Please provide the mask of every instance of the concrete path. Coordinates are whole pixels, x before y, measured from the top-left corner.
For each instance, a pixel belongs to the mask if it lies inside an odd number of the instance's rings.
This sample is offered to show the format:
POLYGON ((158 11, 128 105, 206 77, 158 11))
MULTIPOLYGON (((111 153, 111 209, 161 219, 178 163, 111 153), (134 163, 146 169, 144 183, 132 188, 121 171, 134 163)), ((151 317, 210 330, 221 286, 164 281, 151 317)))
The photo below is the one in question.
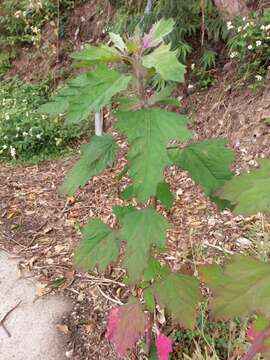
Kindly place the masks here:
POLYGON ((66 359, 65 352, 65 340, 63 336, 56 328, 56 324, 61 323, 61 317, 66 313, 71 311, 72 304, 65 298, 56 296, 41 298, 33 302, 37 295, 36 286, 33 279, 18 279, 17 274, 17 261, 9 258, 6 254, 0 251, 0 322, 5 314, 21 301, 20 305, 11 312, 4 323, 11 336, 10 338, 0 323, 0 360, 62 360, 66 359))

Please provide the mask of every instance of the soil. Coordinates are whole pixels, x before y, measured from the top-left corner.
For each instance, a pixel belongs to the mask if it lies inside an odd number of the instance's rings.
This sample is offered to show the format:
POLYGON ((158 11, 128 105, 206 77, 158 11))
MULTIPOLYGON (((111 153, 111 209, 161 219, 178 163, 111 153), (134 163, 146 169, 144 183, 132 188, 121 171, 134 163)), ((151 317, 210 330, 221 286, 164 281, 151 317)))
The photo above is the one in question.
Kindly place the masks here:
POLYGON ((95 43, 102 40, 105 36, 105 29, 107 28, 113 16, 114 10, 108 0, 100 1, 93 0, 77 6, 67 14, 68 21, 65 27, 64 33, 64 37, 58 38, 55 26, 55 22, 49 22, 42 28, 42 40, 39 46, 25 47, 18 49, 15 60, 13 61, 11 69, 7 72, 7 77, 12 77, 16 76, 23 80, 36 82, 46 80, 50 74, 56 85, 69 77, 72 71, 70 54, 75 51, 78 51, 82 45, 95 43))

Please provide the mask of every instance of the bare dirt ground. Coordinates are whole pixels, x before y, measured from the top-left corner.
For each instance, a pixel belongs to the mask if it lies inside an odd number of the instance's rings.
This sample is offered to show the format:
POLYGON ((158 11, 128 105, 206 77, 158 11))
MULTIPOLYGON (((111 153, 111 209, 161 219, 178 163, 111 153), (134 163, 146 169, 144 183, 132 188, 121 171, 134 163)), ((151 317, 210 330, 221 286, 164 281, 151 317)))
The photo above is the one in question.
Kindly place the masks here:
MULTIPOLYGON (((0 247, 25 259, 19 263, 19 269, 32 271, 43 286, 37 296, 45 296, 49 293, 59 292, 69 296, 73 299, 75 306, 66 323, 68 329, 66 333, 70 357, 77 360, 108 359, 116 359, 113 350, 106 340, 106 322, 108 310, 113 306, 127 300, 130 291, 121 282, 123 272, 118 264, 103 274, 78 272, 73 268, 72 259, 73 253, 80 240, 80 226, 86 223, 90 218, 101 217, 103 221, 113 227, 117 224, 111 208, 116 204, 125 204, 116 197, 130 180, 126 176, 119 182, 117 177, 123 169, 126 162, 124 158, 127 148, 126 141, 111 130, 121 148, 116 165, 100 176, 95 177, 72 198, 65 198, 59 195, 58 188, 76 157, 65 160, 47 162, 34 166, 10 166, 2 164, 0 171, 0 234, 0 247)), ((224 255, 236 252, 249 251, 254 245, 252 238, 247 238, 251 228, 260 228, 261 220, 260 215, 248 218, 234 215, 229 211, 220 212, 202 193, 185 172, 175 167, 166 170, 166 179, 176 194, 173 208, 169 212, 159 205, 159 211, 165 215, 172 224, 171 229, 168 233, 168 249, 160 260, 166 260, 172 269, 193 272, 196 265, 206 262, 219 261, 224 255)), ((256 165, 256 159, 263 156, 269 156, 270 150, 268 126, 262 119, 269 108, 269 89, 256 95, 247 90, 236 88, 228 89, 224 81, 217 86, 204 93, 196 93, 183 101, 190 115, 197 114, 192 124, 196 137, 200 139, 222 136, 228 138, 230 147, 236 151, 236 162, 233 169, 237 171, 256 165), (256 128, 261 130, 255 134, 256 128)), ((268 222, 266 231, 270 231, 268 222)))
POLYGON ((0 360, 22 360, 26 359, 31 360, 66 360, 66 348, 64 331, 67 329, 62 323, 62 319, 65 314, 70 312, 72 308, 72 303, 69 298, 61 296, 50 296, 42 298, 37 295, 37 291, 41 291, 42 287, 33 280, 30 273, 18 274, 16 265, 20 260, 6 254, 0 250, 0 291, 1 295, 0 310, 1 317, 0 334, 0 360))

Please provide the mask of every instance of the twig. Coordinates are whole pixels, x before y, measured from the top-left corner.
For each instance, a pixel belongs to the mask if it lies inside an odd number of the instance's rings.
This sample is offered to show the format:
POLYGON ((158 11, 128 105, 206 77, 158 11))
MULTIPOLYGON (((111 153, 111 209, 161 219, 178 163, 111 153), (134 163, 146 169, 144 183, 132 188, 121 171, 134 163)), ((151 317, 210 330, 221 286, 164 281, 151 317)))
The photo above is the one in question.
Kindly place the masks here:
POLYGON ((126 287, 126 285, 122 283, 115 280, 104 278, 100 278, 89 275, 87 277, 83 276, 79 275, 81 274, 76 274, 76 278, 77 277, 81 279, 81 281, 88 282, 98 282, 103 284, 101 285, 107 284, 105 283, 111 284, 109 283, 115 284, 121 287, 126 287))
POLYGON ((104 293, 99 286, 98 284, 97 287, 97 288, 101 295, 107 299, 108 300, 119 305, 123 305, 123 304, 120 300, 116 299, 114 299, 104 293))
POLYGON ((211 244, 206 241, 206 242, 203 243, 204 246, 210 247, 214 249, 219 250, 219 251, 224 252, 228 254, 233 255, 234 253, 234 252, 221 247, 216 245, 211 244))
POLYGON ((2 326, 8 337, 11 337, 11 335, 7 328, 6 327, 4 323, 7 319, 10 314, 20 305, 22 301, 20 300, 15 306, 8 311, 0 321, 0 326, 2 326))

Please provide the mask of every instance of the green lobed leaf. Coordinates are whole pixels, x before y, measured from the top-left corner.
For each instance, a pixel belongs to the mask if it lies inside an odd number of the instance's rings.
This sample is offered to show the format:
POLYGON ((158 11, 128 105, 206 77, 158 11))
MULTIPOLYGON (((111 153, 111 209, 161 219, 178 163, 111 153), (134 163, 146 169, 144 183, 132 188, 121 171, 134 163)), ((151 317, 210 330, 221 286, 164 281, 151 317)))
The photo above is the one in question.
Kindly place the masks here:
POLYGON ((224 267, 217 265, 208 265, 200 267, 200 273, 202 278, 206 283, 209 288, 213 291, 214 297, 211 307, 213 315, 218 319, 230 319, 237 317, 250 315, 256 312, 263 314, 268 318, 270 314, 269 296, 270 298, 270 265, 248 256, 238 255, 234 255, 224 267))
POLYGON ((117 154, 118 147, 113 138, 110 134, 107 134, 103 136, 93 136, 90 143, 82 145, 82 153, 80 158, 73 167, 67 175, 63 184, 60 189, 61 192, 70 195, 74 194, 77 189, 81 186, 84 186, 91 177, 98 175, 104 171, 107 167, 112 166, 117 154))
POLYGON ((174 198, 172 193, 168 184, 164 182, 160 182, 157 187, 156 197, 160 200, 162 204, 166 206, 168 209, 172 207, 173 205, 174 198))
POLYGON ((156 282, 147 289, 151 291, 157 302, 160 306, 166 308, 173 318, 182 326, 189 328, 194 328, 196 320, 196 308, 201 298, 199 281, 194 277, 186 275, 181 275, 174 273, 169 273, 156 282))
POLYGON ((176 51, 170 51, 170 45, 163 44, 157 48, 149 54, 143 57, 143 65, 147 68, 154 68, 161 76, 164 80, 168 80, 182 82, 184 81, 185 66, 179 62, 177 58, 176 51))
POLYGON ((131 78, 132 77, 122 75, 116 71, 109 69, 105 66, 99 65, 96 70, 79 76, 68 83, 68 87, 61 89, 57 95, 52 100, 52 101, 40 107, 39 112, 50 113, 65 113, 67 117, 67 121, 71 123, 77 123, 88 118, 91 113, 100 111, 101 108, 109 104, 114 95, 126 89, 131 78))
POLYGON ((151 208, 146 208, 141 210, 137 210, 125 215, 122 221, 122 227, 120 231, 120 238, 127 241, 127 249, 125 259, 125 266, 128 272, 129 282, 133 284, 139 282, 145 269, 146 269, 151 253, 152 245, 156 245, 159 248, 164 248, 166 241, 166 232, 169 226, 167 220, 151 208))
POLYGON ((155 47, 161 43, 164 37, 171 33, 173 30, 175 23, 176 22, 172 19, 166 19, 162 18, 162 19, 155 23, 150 30, 150 32, 145 36, 144 40, 145 46, 150 47, 155 47))
POLYGON ((86 45, 83 49, 78 52, 72 54, 71 57, 75 60, 79 61, 79 65, 82 66, 92 66, 101 63, 108 63, 118 61, 121 57, 119 53, 113 48, 106 45, 101 45, 98 47, 90 45, 86 45))
POLYGON ((222 139, 213 139, 190 145, 184 149, 173 149, 169 150, 169 155, 173 162, 178 166, 189 172, 192 178, 197 184, 201 185, 206 195, 209 196, 222 185, 223 185, 225 181, 231 179, 233 174, 230 170, 230 166, 234 160, 234 155, 232 151, 226 148, 226 141, 222 139))
POLYGON ((77 267, 86 271, 93 270, 97 265, 100 271, 105 271, 108 265, 113 262, 116 261, 119 253, 119 241, 115 233, 105 224, 99 219, 94 219, 84 226, 82 230, 83 238, 78 249, 75 251, 74 261, 77 267))
POLYGON ((260 166, 259 169, 255 169, 249 172, 237 176, 226 182, 222 188, 215 193, 222 199, 230 201, 234 207, 233 211, 237 214, 250 215, 254 214, 258 212, 270 213, 270 159, 262 159, 258 161, 260 166))
POLYGON ((166 148, 169 141, 174 139, 179 140, 186 140, 191 138, 192 134, 186 127, 187 120, 185 116, 159 109, 152 108, 152 109, 136 111, 131 113, 127 112, 119 112, 116 114, 118 121, 115 126, 116 129, 127 135, 130 146, 128 157, 130 168, 129 172, 134 182, 134 195, 142 202, 146 201, 150 196, 155 196, 158 183, 163 182, 163 176, 164 168, 172 163, 168 156, 166 148))

